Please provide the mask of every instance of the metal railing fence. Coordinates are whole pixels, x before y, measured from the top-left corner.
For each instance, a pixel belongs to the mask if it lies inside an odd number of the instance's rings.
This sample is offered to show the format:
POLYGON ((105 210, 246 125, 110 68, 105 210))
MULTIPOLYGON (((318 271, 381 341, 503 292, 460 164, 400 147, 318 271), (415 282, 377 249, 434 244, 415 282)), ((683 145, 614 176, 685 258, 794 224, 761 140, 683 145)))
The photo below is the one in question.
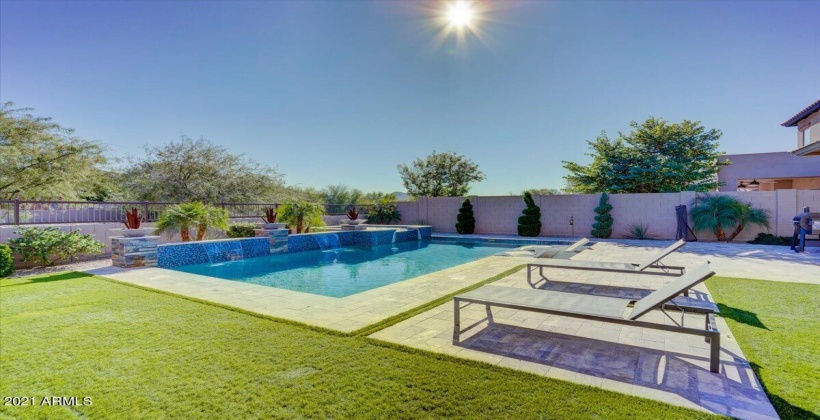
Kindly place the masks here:
MULTIPOLYGON (((140 215, 144 217, 144 222, 155 222, 166 208, 177 203, 169 202, 126 201, 122 202, 60 201, 28 200, 0 200, 0 225, 52 224, 65 223, 93 223, 108 222, 117 223, 125 220, 125 212, 133 208, 137 208, 140 215)), ((213 205, 224 208, 232 219, 258 219, 264 216, 266 208, 278 208, 280 203, 213 203, 213 205)), ((344 215, 351 204, 324 204, 326 215, 344 215)), ((363 205, 353 204, 358 210, 361 215, 366 215, 369 205, 363 205)))

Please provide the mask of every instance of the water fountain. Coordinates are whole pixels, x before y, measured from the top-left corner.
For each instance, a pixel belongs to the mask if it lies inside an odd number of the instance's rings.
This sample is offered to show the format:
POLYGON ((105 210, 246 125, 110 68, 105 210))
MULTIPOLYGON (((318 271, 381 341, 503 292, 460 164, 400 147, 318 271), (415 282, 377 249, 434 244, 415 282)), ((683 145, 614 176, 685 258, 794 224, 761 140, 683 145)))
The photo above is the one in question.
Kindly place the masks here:
POLYGON ((242 245, 239 241, 219 241, 215 242, 206 242, 201 244, 211 264, 218 262, 231 261, 244 259, 244 255, 242 245))
POLYGON ((328 250, 337 249, 341 247, 339 238, 338 234, 334 233, 325 233, 321 234, 314 235, 320 249, 323 250, 328 250))

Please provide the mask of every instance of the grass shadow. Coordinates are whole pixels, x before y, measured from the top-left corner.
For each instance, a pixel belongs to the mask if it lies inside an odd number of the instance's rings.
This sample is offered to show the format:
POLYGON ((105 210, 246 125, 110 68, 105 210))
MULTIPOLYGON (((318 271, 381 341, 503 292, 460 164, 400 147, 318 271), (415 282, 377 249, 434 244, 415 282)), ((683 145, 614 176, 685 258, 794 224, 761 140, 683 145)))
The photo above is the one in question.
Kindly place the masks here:
POLYGON ((93 277, 92 274, 80 272, 65 272, 61 273, 47 275, 6 279, 2 282, 0 282, 0 288, 3 288, 51 282, 58 281, 71 280, 80 278, 93 277))
POLYGON ((758 364, 751 362, 750 364, 755 374, 759 379, 763 387, 766 391, 769 399, 780 417, 784 419, 813 419, 820 420, 820 416, 819 414, 794 405, 777 395, 770 392, 765 383, 761 371, 763 368, 758 364))
POLYGON ((739 323, 745 324, 754 327, 769 330, 758 317, 756 313, 736 308, 731 307, 722 303, 718 303, 717 305, 720 311, 721 316, 725 318, 731 319, 739 323))

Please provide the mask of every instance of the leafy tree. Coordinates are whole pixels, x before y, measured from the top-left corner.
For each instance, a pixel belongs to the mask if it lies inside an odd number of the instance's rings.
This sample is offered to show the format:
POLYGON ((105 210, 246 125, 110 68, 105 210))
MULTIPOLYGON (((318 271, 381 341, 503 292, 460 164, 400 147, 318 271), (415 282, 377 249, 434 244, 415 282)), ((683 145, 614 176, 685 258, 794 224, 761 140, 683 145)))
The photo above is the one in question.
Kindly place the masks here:
POLYGON ((744 203, 733 197, 726 195, 707 194, 696 197, 691 204, 690 217, 694 225, 694 231, 712 231, 718 241, 730 242, 746 227, 750 225, 758 225, 769 228, 769 215, 767 210, 753 208, 750 203, 744 203), (732 230, 731 236, 726 237, 727 230, 732 230))
POLYGON ((396 197, 394 193, 379 192, 378 191, 374 192, 369 192, 365 194, 360 204, 371 204, 381 202, 391 202, 396 201, 396 197))
POLYGON ((459 234, 472 234, 474 233, 476 221, 474 217, 473 206, 469 199, 465 199, 462 204, 462 206, 459 210, 457 217, 456 229, 459 234))
MULTIPOLYGON (((529 192, 534 195, 557 195, 562 194, 560 190, 552 188, 533 188, 522 191, 519 195, 522 195, 527 192, 529 192)), ((517 195, 519 194, 510 193, 510 195, 517 195)))
POLYGON ((528 237, 537 237, 540 233, 542 225, 541 218, 540 207, 536 205, 531 193, 527 191, 522 195, 526 206, 522 211, 523 215, 518 218, 518 235, 528 237))
POLYGON ((168 207, 160 216, 157 222, 156 229, 156 234, 171 234, 178 231, 183 242, 187 242, 191 240, 190 235, 190 229, 196 227, 196 241, 203 240, 208 228, 227 229, 228 214, 224 209, 204 204, 201 202, 189 202, 168 207))
POLYGON ((671 124, 662 119, 651 117, 641 124, 632 121, 633 132, 625 135, 620 132, 615 140, 609 139, 604 131, 594 142, 588 142, 594 153, 587 154, 593 158, 593 162, 586 166, 564 160, 563 165, 570 172, 565 178, 568 184, 567 191, 575 193, 596 193, 606 191, 613 193, 649 193, 691 191, 705 192, 714 190, 720 185, 716 178, 720 166, 730 164, 726 161, 719 163, 718 141, 722 134, 718 129, 707 130, 699 122, 686 120, 676 124, 671 124))
POLYGON ((288 224, 291 228, 296 227, 296 233, 308 232, 311 227, 324 225, 322 217, 324 213, 324 208, 322 205, 305 201, 290 200, 278 207, 278 219, 283 222, 288 224))
POLYGON ((372 205, 368 212, 368 217, 367 219, 369 224, 389 224, 395 221, 401 221, 401 214, 396 205, 387 201, 381 201, 372 205))
POLYGON ((398 165, 398 170, 408 194, 415 197, 424 196, 430 197, 451 196, 462 196, 468 193, 470 183, 484 180, 485 176, 473 162, 465 157, 451 152, 438 153, 434 152, 424 159, 417 159, 409 166, 402 164, 398 165))
POLYGON ((123 185, 125 190, 138 200, 179 202, 198 201, 211 203, 226 202, 273 202, 286 190, 282 176, 273 168, 260 164, 241 155, 232 154, 225 148, 205 139, 194 140, 183 135, 179 141, 172 141, 164 145, 155 147, 145 146, 144 158, 133 162, 123 173, 123 185))
POLYGON ((88 234, 82 234, 80 230, 69 232, 62 231, 56 227, 24 227, 16 231, 17 237, 7 242, 15 254, 19 256, 22 262, 31 262, 38 263, 43 266, 51 266, 62 260, 67 260, 81 254, 101 254, 104 245, 88 234))
POLYGON ((597 238, 609 238, 612 233, 612 227, 614 222, 612 216, 609 214, 613 207, 608 202, 608 194, 604 191, 599 200, 599 205, 593 210, 597 214, 594 218, 596 222, 592 226, 591 235, 597 238))
POLYGON ((9 276, 13 273, 14 269, 14 263, 12 253, 10 247, 4 244, 0 244, 0 278, 9 276))
POLYGON ((101 145, 76 137, 73 130, 65 128, 48 118, 35 116, 29 113, 31 108, 14 109, 11 101, 0 106, 0 199, 32 198, 77 198, 77 192, 86 186, 95 182, 101 164, 106 163, 101 145))

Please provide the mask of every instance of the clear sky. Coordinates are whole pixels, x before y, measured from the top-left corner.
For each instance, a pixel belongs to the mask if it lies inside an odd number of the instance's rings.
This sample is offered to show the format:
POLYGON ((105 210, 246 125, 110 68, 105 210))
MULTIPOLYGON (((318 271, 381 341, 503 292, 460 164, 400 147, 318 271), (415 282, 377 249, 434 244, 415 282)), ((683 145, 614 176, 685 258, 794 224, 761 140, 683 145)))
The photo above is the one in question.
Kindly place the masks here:
POLYGON ((563 187, 561 160, 588 161, 586 142, 605 130, 612 135, 651 115, 674 121, 692 119, 723 131, 722 149, 729 154, 792 150, 796 144, 795 130, 778 125, 820 97, 820 1, 666 1, 484 2, 486 20, 480 24, 483 41, 469 35, 461 45, 451 36, 437 44, 430 9, 442 9, 441 2, 359 1, 113 1, 38 1, 0 0, 0 99, 27 107, 77 130, 79 136, 109 145, 114 154, 140 154, 139 145, 164 143, 181 135, 205 137, 279 169, 290 184, 319 187, 341 183, 367 190, 404 191, 395 166, 436 150, 462 153, 477 162, 488 177, 470 193, 504 195, 527 188, 563 187))

